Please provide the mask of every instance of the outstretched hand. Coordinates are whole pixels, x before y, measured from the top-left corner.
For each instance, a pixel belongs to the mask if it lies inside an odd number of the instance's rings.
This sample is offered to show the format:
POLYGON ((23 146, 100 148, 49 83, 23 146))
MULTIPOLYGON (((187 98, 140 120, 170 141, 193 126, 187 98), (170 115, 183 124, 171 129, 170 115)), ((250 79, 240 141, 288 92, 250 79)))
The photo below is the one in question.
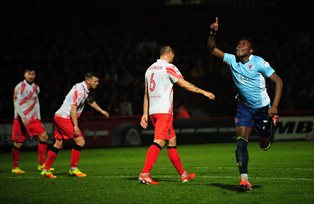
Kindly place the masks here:
POLYGON ((218 23, 218 17, 216 17, 216 21, 215 22, 211 24, 210 29, 216 31, 214 32, 218 31, 219 26, 218 23))
POLYGON ((105 118, 109 118, 110 117, 108 112, 107 111, 103 111, 103 116, 104 114, 105 118))
POLYGON ((212 100, 216 99, 215 98, 215 95, 213 93, 206 91, 202 94, 212 100))

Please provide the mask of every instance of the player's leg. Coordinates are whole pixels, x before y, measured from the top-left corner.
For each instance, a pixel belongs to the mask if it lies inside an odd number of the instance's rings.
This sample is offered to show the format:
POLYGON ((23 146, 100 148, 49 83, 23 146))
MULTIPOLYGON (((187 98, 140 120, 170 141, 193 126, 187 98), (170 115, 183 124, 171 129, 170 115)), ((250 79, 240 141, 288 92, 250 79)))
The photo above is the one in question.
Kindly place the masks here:
POLYGON ((22 174, 26 172, 21 169, 20 170, 19 163, 21 151, 21 148, 23 143, 15 142, 13 142, 12 153, 12 160, 13 162, 12 167, 12 171, 10 172, 17 174, 22 174))
POLYGON ((187 182, 192 180, 196 178, 196 174, 194 173, 189 173, 189 172, 184 170, 179 154, 177 150, 176 143, 176 135, 169 140, 168 147, 168 155, 170 160, 174 166, 181 177, 182 182, 187 182))
POLYGON ((236 128, 237 135, 242 135, 237 137, 236 148, 235 155, 236 153, 236 161, 239 169, 240 177, 240 187, 244 190, 249 190, 251 189, 251 185, 248 181, 248 164, 249 160, 248 147, 247 149, 249 135, 251 134, 252 128, 253 127, 249 127, 241 126, 236 128))
MULTIPOLYGON (((38 151, 38 165, 39 167, 44 165, 44 163, 47 151, 48 144, 47 143, 48 139, 48 135, 47 135, 46 131, 42 133, 37 137, 39 138, 38 151)), ((37 170, 41 170, 43 169, 39 169, 37 170)))
POLYGON ((150 172, 158 158, 160 152, 163 146, 164 147, 166 143, 166 140, 158 139, 154 139, 153 143, 152 144, 149 148, 146 154, 146 157, 144 165, 138 179, 140 183, 147 184, 151 184, 155 185, 160 183, 156 181, 151 177, 150 172))
POLYGON ((70 175, 78 177, 85 177, 86 175, 86 174, 80 171, 77 166, 79 166, 78 165, 80 158, 81 151, 82 149, 85 145, 85 141, 82 135, 81 134, 77 136, 74 139, 75 142, 72 148, 71 156, 71 160, 69 172, 70 175))
POLYGON ((12 129, 12 133, 11 138, 13 143, 12 148, 12 171, 10 172, 17 174, 22 174, 26 172, 19 168, 19 162, 21 153, 21 149, 22 145, 26 138, 26 137, 21 128, 21 124, 19 123, 18 119, 14 119, 14 121, 12 129))
POLYGON ((57 178, 51 172, 51 167, 55 161, 58 153, 63 147, 63 140, 58 137, 57 136, 54 145, 50 147, 48 152, 46 161, 44 163, 44 167, 41 173, 41 175, 47 178, 57 178))
POLYGON ((236 158, 236 162, 238 166, 240 175, 240 187, 244 190, 249 190, 251 189, 251 185, 248 181, 248 164, 249 160, 248 145, 249 137, 251 133, 254 126, 254 118, 253 116, 254 110, 250 108, 238 104, 237 110, 237 114, 235 120, 236 131, 237 137, 235 154, 236 158))
POLYGON ((160 183, 156 181, 151 177, 150 172, 154 165, 157 160, 157 159, 162 148, 166 145, 166 141, 163 129, 163 123, 162 119, 163 115, 161 114, 154 114, 150 116, 153 124, 154 124, 155 128, 154 136, 154 140, 152 144, 149 148, 147 152, 145 161, 144 166, 140 174, 138 179, 140 183, 147 184, 153 184, 155 185, 160 183))
POLYGON ((54 135, 55 141, 54 145, 50 146, 49 149, 43 170, 42 169, 41 175, 48 178, 57 178, 50 172, 51 167, 55 161, 58 153, 63 147, 63 139, 70 139, 69 136, 73 137, 73 126, 70 120, 67 120, 62 118, 55 115, 54 118, 54 135))
POLYGON ((268 111, 269 108, 267 107, 262 107, 256 114, 256 120, 255 118, 256 124, 256 129, 255 127, 258 137, 259 135, 259 140, 260 148, 266 151, 269 149, 270 149, 271 145, 274 141, 274 137, 277 125, 278 119, 279 119, 278 115, 276 115, 272 117, 269 116, 268 111))

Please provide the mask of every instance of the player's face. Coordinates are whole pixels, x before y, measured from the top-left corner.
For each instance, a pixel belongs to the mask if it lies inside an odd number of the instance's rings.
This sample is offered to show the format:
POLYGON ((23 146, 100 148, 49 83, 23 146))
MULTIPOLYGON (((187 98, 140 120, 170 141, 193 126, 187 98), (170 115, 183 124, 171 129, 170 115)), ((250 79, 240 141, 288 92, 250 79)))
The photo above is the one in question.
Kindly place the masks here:
POLYGON ((249 56, 253 51, 252 47, 251 49, 251 43, 247 40, 243 39, 239 41, 236 47, 236 56, 238 57, 242 57, 249 56))
POLYGON ((27 82, 31 84, 32 83, 33 83, 36 76, 36 74, 34 70, 30 71, 26 71, 24 74, 24 77, 27 82))
POLYGON ((90 78, 88 81, 87 79, 87 84, 88 84, 90 88, 95 89, 96 89, 99 83, 99 78, 95 77, 90 78))
POLYGON ((174 59, 175 55, 173 52, 170 52, 169 55, 169 63, 172 63, 174 59))

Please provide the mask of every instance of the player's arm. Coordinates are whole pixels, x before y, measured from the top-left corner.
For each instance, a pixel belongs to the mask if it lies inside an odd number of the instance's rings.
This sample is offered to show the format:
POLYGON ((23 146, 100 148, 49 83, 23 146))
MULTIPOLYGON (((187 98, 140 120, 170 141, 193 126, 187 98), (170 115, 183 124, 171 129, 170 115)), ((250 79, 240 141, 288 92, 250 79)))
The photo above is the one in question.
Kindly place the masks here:
POLYGON ((109 118, 109 113, 101 108, 94 100, 93 102, 89 103, 88 104, 93 108, 105 116, 105 118, 109 118))
POLYGON ((80 130, 78 126, 77 111, 77 107, 74 103, 73 105, 72 103, 70 113, 71 118, 74 128, 74 135, 78 135, 80 134, 80 130))
POLYGON ((39 99, 37 96, 36 105, 35 103, 35 108, 37 116, 38 119, 41 120, 40 106, 39 99))
POLYGON ((209 98, 210 99, 215 99, 215 95, 213 93, 209 92, 197 87, 191 83, 187 81, 182 78, 181 78, 177 80, 176 84, 177 84, 181 87, 188 91, 204 95, 204 96, 209 98))
POLYGON ((26 126, 30 123, 29 122, 21 109, 19 103, 18 94, 20 91, 19 87, 17 86, 16 85, 13 96, 14 107, 17 113, 21 118, 24 125, 25 126, 26 126))
POLYGON ((215 36, 218 30, 218 17, 216 17, 216 19, 215 23, 211 24, 210 29, 210 34, 208 38, 207 45, 208 50, 214 55, 220 58, 221 59, 223 59, 225 53, 216 47, 215 36))
POLYGON ((145 86, 145 90, 143 102, 143 115, 142 115, 140 124, 142 128, 143 127, 145 129, 147 128, 148 124, 148 102, 149 104, 148 97, 148 90, 146 84, 145 86))
POLYGON ((269 116, 271 116, 271 118, 274 114, 278 114, 278 106, 281 98, 283 86, 283 83, 280 77, 275 73, 273 73, 269 78, 271 81, 275 83, 275 92, 273 102, 271 108, 269 110, 269 116))

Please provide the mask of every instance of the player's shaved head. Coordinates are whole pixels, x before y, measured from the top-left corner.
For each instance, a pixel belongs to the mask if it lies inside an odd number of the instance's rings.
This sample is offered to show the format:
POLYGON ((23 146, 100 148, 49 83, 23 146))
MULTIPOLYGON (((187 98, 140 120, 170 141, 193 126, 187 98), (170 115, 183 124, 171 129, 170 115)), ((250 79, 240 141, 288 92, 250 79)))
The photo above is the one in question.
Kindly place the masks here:
POLYGON ((162 56, 171 52, 174 53, 174 51, 170 46, 166 45, 167 46, 163 46, 160 50, 160 56, 162 56))
POLYGON ((99 78, 97 73, 93 72, 94 71, 90 71, 86 73, 85 76, 85 80, 91 79, 93 77, 99 78))

